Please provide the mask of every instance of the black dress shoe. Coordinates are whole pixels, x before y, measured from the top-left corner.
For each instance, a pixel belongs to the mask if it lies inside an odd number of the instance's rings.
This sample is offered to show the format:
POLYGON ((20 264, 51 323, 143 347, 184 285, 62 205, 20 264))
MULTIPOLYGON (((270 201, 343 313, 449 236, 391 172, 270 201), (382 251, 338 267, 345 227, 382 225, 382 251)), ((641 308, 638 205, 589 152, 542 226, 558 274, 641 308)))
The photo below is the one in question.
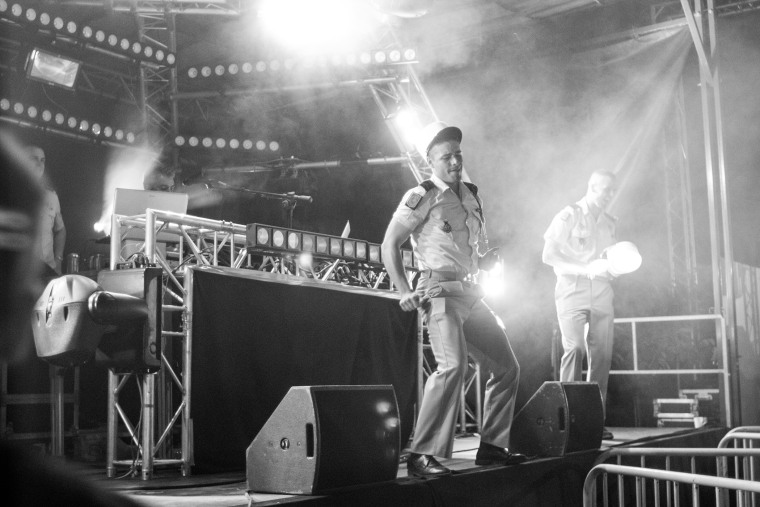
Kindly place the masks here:
POLYGON ((610 440, 614 439, 614 436, 611 431, 610 432, 607 428, 603 428, 602 436, 602 440, 610 440))
POLYGON ((517 453, 512 453, 505 449, 488 443, 481 442, 478 450, 476 456, 475 464, 479 466, 494 465, 513 465, 521 463, 528 459, 525 455, 517 453))
POLYGON ((433 456, 413 453, 410 453, 407 462, 407 467, 408 475, 419 477, 432 477, 448 475, 452 472, 449 469, 440 464, 433 456))

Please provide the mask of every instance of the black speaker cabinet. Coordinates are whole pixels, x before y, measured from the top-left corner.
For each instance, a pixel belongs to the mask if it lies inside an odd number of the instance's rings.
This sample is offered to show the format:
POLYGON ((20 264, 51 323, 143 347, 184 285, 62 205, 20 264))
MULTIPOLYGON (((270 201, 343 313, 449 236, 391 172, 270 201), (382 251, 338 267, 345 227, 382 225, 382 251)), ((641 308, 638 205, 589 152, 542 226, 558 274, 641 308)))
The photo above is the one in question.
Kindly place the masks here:
POLYGON ((536 392, 514 418, 511 434, 510 450, 533 456, 562 456, 568 453, 599 448, 601 444, 604 420, 603 404, 598 384, 594 382, 545 382, 536 392))
POLYGON ((399 419, 396 397, 392 384, 369 386, 297 386, 291 388, 247 449, 246 460, 248 491, 293 494, 311 494, 347 486, 396 479, 400 445, 399 419))

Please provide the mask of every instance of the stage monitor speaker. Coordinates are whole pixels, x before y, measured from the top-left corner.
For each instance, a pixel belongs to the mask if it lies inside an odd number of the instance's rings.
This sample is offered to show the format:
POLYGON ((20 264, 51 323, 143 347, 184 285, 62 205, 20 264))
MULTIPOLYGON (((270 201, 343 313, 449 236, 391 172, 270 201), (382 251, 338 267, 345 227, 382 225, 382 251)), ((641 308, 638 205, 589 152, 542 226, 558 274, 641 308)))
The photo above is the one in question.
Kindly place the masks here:
POLYGON ((396 397, 392 384, 368 386, 296 386, 291 388, 249 446, 246 453, 247 483, 249 491, 290 494, 312 494, 348 486, 396 479, 400 446, 399 418, 396 397))
POLYGON ((536 392, 514 418, 511 433, 510 450, 533 456, 562 456, 568 453, 599 448, 601 444, 604 420, 603 403, 597 382, 545 382, 536 392))

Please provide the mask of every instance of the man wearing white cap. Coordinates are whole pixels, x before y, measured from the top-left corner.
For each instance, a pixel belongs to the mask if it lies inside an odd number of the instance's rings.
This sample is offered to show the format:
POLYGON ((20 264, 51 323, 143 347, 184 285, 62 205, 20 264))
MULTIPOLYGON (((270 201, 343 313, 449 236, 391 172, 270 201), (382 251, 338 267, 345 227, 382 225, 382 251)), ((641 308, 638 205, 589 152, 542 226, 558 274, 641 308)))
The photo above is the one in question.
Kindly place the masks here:
MULTIPOLYGON (((566 207, 555 216, 544 236, 545 243, 542 255, 543 262, 553 267, 556 274, 555 300, 564 353, 561 360, 560 380, 566 382, 582 380, 583 360, 587 351, 588 359, 587 382, 598 382, 603 402, 606 398, 607 387, 612 355, 614 318, 612 278, 607 260, 602 258, 604 251, 615 243, 615 231, 617 219, 605 211, 615 193, 615 175, 609 172, 597 171, 590 176, 585 197, 573 205, 566 207)), ((605 428, 603 432, 603 439, 612 439, 614 435, 605 428)))
POLYGON ((509 465, 523 462, 527 457, 507 451, 519 379, 519 367, 502 324, 482 300, 482 291, 473 281, 479 269, 488 269, 497 259, 495 251, 478 251, 486 244, 482 204, 477 194, 477 186, 462 181, 461 129, 436 121, 423 129, 416 147, 432 168, 433 176, 406 193, 390 221, 382 246, 382 257, 387 271, 400 294, 400 305, 406 312, 419 308, 426 322, 431 347, 438 367, 427 380, 407 464, 408 474, 416 476, 434 476, 450 474, 449 469, 437 462, 436 457, 451 458, 459 399, 468 364, 468 353, 492 374, 486 385, 480 446, 476 458, 476 465, 509 465), (414 291, 405 275, 400 248, 410 236, 420 270, 420 279, 414 291))

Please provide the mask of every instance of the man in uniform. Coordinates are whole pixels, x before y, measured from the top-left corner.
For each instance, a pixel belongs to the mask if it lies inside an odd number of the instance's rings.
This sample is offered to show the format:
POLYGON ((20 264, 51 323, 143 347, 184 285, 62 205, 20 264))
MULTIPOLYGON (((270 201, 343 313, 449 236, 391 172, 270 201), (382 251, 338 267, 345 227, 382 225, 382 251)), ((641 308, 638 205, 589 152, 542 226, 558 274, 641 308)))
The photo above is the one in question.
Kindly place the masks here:
POLYGON ((48 268, 45 278, 62 274, 62 263, 66 238, 66 230, 61 211, 60 201, 57 194, 44 176, 46 159, 44 150, 38 146, 30 145, 26 149, 31 169, 41 182, 45 183, 43 199, 43 211, 42 222, 39 228, 39 238, 37 255, 48 268))
MULTIPOLYGON (((545 243, 542 255, 543 262, 553 267, 556 274, 555 301, 564 352, 561 361, 560 380, 566 382, 582 380, 583 360, 587 352, 588 366, 587 382, 598 382, 604 404, 612 355, 614 318, 612 276, 602 255, 606 249, 615 243, 615 231, 617 219, 605 211, 615 193, 615 175, 609 172, 597 171, 590 176, 585 196, 575 204, 566 207, 555 216, 544 236, 545 243)), ((610 440, 614 436, 605 428, 602 438, 610 440)))
POLYGON ((382 258, 390 278, 400 293, 400 306, 405 312, 420 308, 425 321, 437 368, 427 380, 407 464, 408 474, 416 476, 436 476, 451 473, 435 457, 451 458, 459 399, 468 364, 468 352, 492 374, 486 385, 480 446, 476 458, 476 465, 510 465, 525 461, 525 456, 507 451, 519 379, 519 367, 502 324, 481 299, 483 294, 473 280, 479 269, 486 269, 496 261, 496 251, 478 252, 486 244, 482 204, 474 185, 462 181, 461 129, 435 121, 423 129, 416 147, 432 167, 433 176, 405 194, 387 229, 382 246, 382 258), (414 291, 405 275, 400 247, 411 236, 421 275, 414 291))

